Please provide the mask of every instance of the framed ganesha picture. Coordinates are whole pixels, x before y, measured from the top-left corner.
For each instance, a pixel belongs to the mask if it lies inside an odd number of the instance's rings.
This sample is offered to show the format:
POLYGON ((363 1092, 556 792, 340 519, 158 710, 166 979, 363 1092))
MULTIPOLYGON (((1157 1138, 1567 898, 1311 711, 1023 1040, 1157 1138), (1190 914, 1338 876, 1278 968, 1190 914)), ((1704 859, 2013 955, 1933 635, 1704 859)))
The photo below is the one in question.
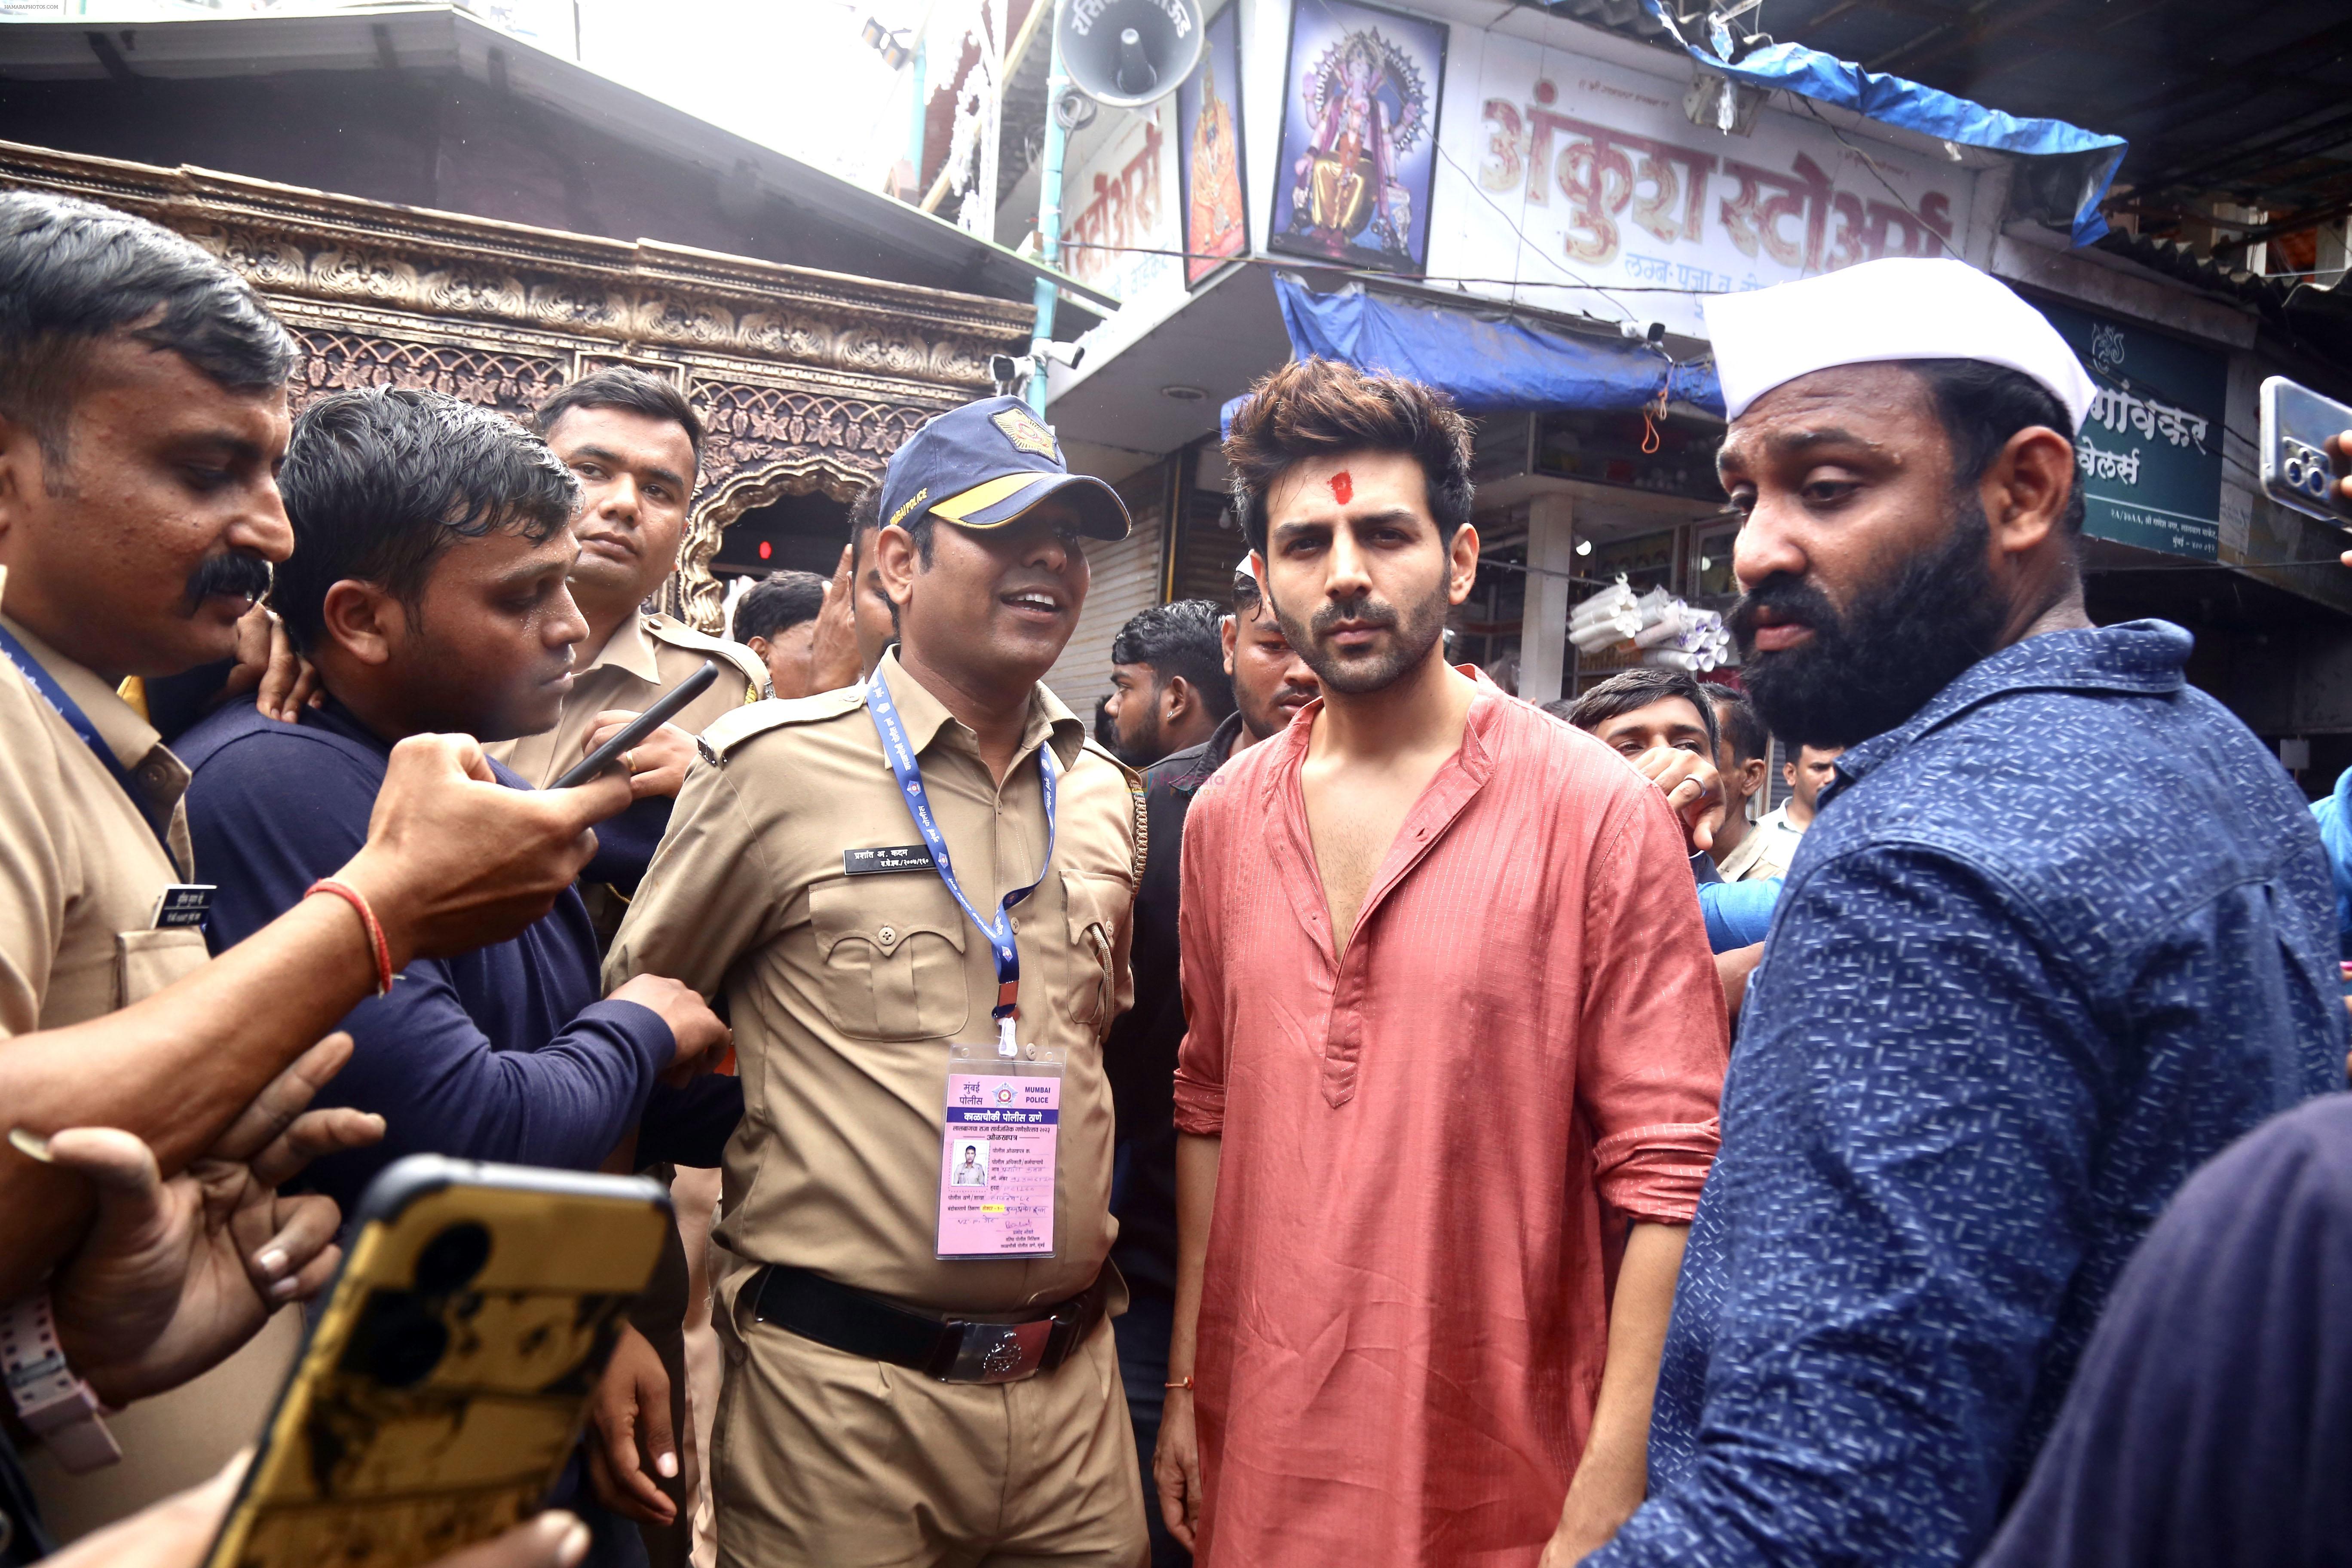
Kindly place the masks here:
POLYGON ((1417 275, 1425 269, 1437 125, 1448 34, 1447 26, 1346 0, 1297 0, 1292 14, 1278 161, 1267 249, 1348 267, 1417 275))

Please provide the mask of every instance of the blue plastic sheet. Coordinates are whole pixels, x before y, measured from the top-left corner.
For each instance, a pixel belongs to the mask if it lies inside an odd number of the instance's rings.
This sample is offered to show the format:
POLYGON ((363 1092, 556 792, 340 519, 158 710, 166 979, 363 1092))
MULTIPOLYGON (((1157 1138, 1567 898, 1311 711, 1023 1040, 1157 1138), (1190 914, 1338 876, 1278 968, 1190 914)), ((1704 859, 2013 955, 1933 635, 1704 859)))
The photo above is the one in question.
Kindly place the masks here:
POLYGON ((2022 119, 1902 78, 1874 71, 1798 44, 1775 43, 1752 51, 1735 65, 1684 39, 1671 14, 1656 0, 1643 0, 1646 8, 1702 67, 1752 87, 1781 89, 1854 111, 1878 122, 1897 126, 1964 145, 2038 160, 2066 161, 2073 198, 2072 244, 2088 246, 2108 231, 2099 208, 2127 146, 2123 137, 2095 133, 2053 119, 2022 119))
MULTIPOLYGON (((1522 321, 1369 292, 1357 283, 1318 296, 1290 274, 1275 278, 1277 299, 1295 356, 1339 360, 1366 371, 1398 374, 1440 388, 1468 412, 1519 407, 1632 411, 1655 403, 1659 394, 1721 414, 1724 401, 1711 362, 1675 364, 1657 350, 1630 341, 1590 338, 1549 331, 1522 321)), ((1225 405, 1223 425, 1228 431, 1241 398, 1225 405)))

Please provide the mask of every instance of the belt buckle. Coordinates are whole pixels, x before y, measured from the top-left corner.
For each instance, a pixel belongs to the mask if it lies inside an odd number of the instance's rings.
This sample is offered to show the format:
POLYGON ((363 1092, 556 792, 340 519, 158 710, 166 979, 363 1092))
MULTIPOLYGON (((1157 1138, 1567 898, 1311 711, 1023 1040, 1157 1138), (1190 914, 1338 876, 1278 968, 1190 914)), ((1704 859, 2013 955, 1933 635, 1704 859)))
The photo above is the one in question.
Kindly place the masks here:
POLYGON ((956 1324, 960 1337, 959 1351, 942 1380, 952 1383, 999 1384, 1025 1379, 1039 1373, 1054 1324, 1052 1319, 1005 1324, 964 1321, 956 1324))

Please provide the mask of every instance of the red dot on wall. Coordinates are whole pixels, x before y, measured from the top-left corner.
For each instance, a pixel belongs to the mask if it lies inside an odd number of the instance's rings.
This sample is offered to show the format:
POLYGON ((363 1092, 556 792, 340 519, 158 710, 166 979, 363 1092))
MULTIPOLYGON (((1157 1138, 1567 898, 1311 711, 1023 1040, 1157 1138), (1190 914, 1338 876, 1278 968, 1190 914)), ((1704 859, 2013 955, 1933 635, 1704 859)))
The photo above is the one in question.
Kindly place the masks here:
POLYGON ((758 546, 758 556, 763 561, 770 559, 772 553, 772 547, 771 542, 767 541, 761 541, 758 546))

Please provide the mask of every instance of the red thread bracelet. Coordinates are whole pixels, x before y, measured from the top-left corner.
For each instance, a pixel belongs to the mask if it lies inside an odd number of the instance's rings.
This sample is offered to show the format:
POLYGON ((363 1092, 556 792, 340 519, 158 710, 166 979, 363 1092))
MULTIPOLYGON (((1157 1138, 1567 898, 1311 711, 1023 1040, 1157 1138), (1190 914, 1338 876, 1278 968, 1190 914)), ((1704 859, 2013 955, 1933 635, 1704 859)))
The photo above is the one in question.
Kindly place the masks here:
POLYGON ((306 889, 305 898, 322 892, 332 894, 345 900, 359 914, 371 945, 375 965, 377 982, 375 994, 381 996, 389 994, 393 986, 394 975, 387 939, 370 904, 361 892, 348 884, 331 878, 318 879, 306 889))

